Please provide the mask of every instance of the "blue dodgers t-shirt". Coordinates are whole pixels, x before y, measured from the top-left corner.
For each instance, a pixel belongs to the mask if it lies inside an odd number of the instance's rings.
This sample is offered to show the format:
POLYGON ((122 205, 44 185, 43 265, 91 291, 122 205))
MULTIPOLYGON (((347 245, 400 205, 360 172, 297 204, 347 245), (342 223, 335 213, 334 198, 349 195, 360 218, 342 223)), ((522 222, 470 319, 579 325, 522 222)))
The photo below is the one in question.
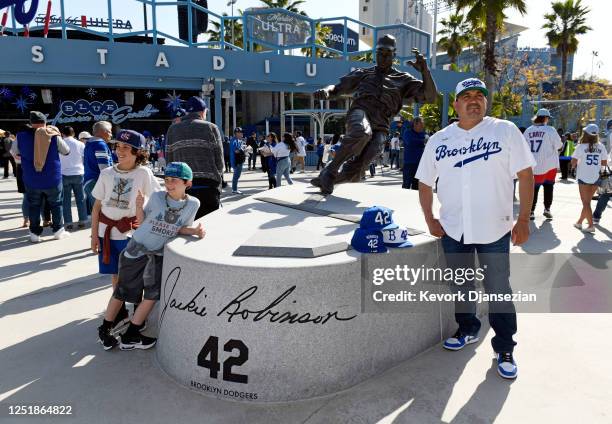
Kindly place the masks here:
POLYGON ((134 232, 131 240, 126 249, 126 256, 133 258, 141 257, 145 251, 156 251, 162 249, 168 240, 176 236, 181 227, 192 225, 200 203, 197 198, 188 195, 185 200, 179 201, 174 200, 164 191, 159 191, 152 194, 144 209, 145 216, 144 221, 134 232))

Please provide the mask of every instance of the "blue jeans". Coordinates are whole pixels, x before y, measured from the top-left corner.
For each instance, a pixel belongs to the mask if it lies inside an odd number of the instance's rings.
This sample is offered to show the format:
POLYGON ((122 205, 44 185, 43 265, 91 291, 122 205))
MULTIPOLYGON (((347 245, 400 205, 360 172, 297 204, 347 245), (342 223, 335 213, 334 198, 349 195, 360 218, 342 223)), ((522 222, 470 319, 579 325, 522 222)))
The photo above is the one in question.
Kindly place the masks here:
POLYGON ((88 181, 84 183, 83 188, 86 198, 86 207, 87 215, 91 215, 92 210, 96 199, 93 196, 91 192, 92 192, 96 184, 97 180, 88 180, 88 181))
POLYGON ((390 168, 393 168, 393 164, 396 163, 396 168, 400 169, 398 168, 400 167, 399 162, 399 155, 400 151, 398 150, 392 150, 394 149, 390 150, 389 156, 390 168))
POLYGON ((290 176, 291 162, 290 157, 286 157, 277 161, 276 178, 277 187, 281 187, 282 176, 284 176, 290 186, 293 182, 290 176))
POLYGON ((238 184, 239 178, 240 178, 244 163, 240 164, 238 164, 234 166, 233 170, 232 187, 232 191, 237 191, 238 189, 238 184))
POLYGON ((595 210, 593 213, 593 218, 597 219, 601 219, 601 217, 603 213, 607 206, 609 200, 611 196, 611 194, 607 193, 605 194, 600 194, 599 197, 595 210))
POLYGON ((46 189, 33 189, 26 186, 26 194, 29 207, 30 231, 34 234, 41 235, 43 231, 43 228, 40 224, 40 219, 43 200, 44 196, 49 205, 52 217, 52 229, 55 233, 63 227, 62 204, 63 195, 62 192, 62 183, 55 187, 46 189))
POLYGON ((62 175, 63 193, 63 210, 64 220, 66 224, 70 224, 74 221, 72 220, 71 199, 71 194, 74 193, 75 200, 78 212, 79 222, 84 223, 87 219, 87 213, 85 201, 85 194, 83 188, 83 175, 63 176, 62 175))
POLYGON ((408 163, 404 160, 403 169, 403 179, 402 188, 409 189, 418 190, 418 181, 415 177, 418 167, 418 163, 408 163))
MULTIPOLYGON (((486 293, 505 294, 511 294, 512 290, 509 282, 510 273, 509 254, 511 233, 507 234, 495 242, 487 244, 465 244, 462 239, 458 242, 446 235, 441 239, 448 267, 452 269, 475 269, 475 254, 478 254, 479 267, 485 270, 483 284, 486 293)), ((509 300, 508 302, 489 302, 489 322, 496 335, 492 338, 492 345, 495 352, 512 352, 516 344, 511 337, 517 332, 516 313, 514 304, 509 300)), ((480 321, 476 316, 476 301, 468 301, 468 292, 475 290, 473 280, 460 285, 453 284, 454 293, 462 293, 465 297, 464 301, 455 301, 455 318, 462 334, 476 335, 480 329, 481 325, 480 321)))

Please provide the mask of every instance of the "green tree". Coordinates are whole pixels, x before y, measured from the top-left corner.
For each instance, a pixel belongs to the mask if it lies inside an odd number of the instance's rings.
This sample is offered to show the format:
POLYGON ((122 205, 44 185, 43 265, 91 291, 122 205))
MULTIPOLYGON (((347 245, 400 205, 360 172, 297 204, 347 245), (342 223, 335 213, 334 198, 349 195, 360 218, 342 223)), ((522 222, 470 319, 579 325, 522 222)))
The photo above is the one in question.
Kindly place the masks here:
POLYGON ((456 64, 457 58, 465 47, 469 44, 470 40, 469 31, 469 25, 465 20, 463 15, 457 14, 451 14, 448 19, 442 19, 440 22, 443 28, 437 33, 442 36, 437 44, 439 48, 446 51, 451 61, 451 64, 456 64))
POLYGON ((305 0, 260 0, 264 5, 270 8, 282 8, 288 11, 301 14, 306 16, 306 13, 298 8, 301 4, 305 3, 305 0))
MULTIPOLYGON (((230 20, 224 20, 224 41, 228 43, 232 43, 232 27, 234 34, 234 45, 243 49, 243 27, 240 20, 234 20, 233 24, 230 20)), ((210 23, 213 26, 204 33, 208 35, 208 41, 216 41, 217 42, 221 41, 221 22, 211 20, 210 23)), ((241 15, 244 13, 240 9, 237 14, 241 15)), ((223 13, 224 17, 228 16, 227 13, 223 13)))
MULTIPOLYGON (((326 40, 326 36, 331 33, 331 27, 327 26, 322 26, 318 22, 315 27, 315 32, 316 36, 315 43, 319 45, 327 46, 326 40)), ((321 58, 328 58, 334 56, 334 54, 324 49, 316 48, 316 57, 321 58)), ((309 46, 301 49, 302 54, 303 54, 307 57, 312 57, 312 50, 309 46)))
MULTIPOLYGON (((494 77, 497 72, 497 62, 495 50, 495 46, 498 33, 506 16, 504 12, 506 9, 513 8, 517 10, 523 15, 527 12, 526 5, 524 0, 446 0, 450 4, 455 4, 458 12, 468 8, 466 18, 476 30, 484 26, 484 60, 485 84, 490 88, 494 85, 494 77)), ((493 90, 489 89, 488 102, 490 108, 492 104, 493 94, 493 90)))
POLYGON ((592 29, 586 25, 586 16, 590 10, 586 7, 582 6, 581 0, 566 0, 552 3, 553 13, 545 14, 544 17, 547 21, 542 28, 548 30, 546 35, 552 48, 556 48, 558 54, 562 55, 561 84, 561 91, 563 92, 567 76, 567 64, 568 56, 575 53, 578 47, 578 41, 577 36, 587 32, 592 29))
POLYGON ((491 111, 492 116, 504 119, 506 119, 511 116, 520 115, 522 109, 521 104, 521 96, 514 92, 512 90, 510 86, 504 86, 502 89, 494 93, 491 111))

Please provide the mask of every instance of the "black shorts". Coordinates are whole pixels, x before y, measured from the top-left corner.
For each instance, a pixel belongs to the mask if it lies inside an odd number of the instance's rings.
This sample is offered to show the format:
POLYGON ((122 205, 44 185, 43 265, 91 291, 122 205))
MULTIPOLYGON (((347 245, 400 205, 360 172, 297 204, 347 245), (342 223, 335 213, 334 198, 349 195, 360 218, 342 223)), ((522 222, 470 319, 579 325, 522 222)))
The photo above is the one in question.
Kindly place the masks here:
POLYGON ((160 295, 163 259, 163 256, 156 255, 151 258, 153 262, 150 267, 146 267, 150 257, 144 255, 138 258, 129 258, 122 252, 119 259, 119 264, 118 283, 113 295, 116 299, 132 303, 140 303, 143 298, 149 300, 160 300, 160 295))

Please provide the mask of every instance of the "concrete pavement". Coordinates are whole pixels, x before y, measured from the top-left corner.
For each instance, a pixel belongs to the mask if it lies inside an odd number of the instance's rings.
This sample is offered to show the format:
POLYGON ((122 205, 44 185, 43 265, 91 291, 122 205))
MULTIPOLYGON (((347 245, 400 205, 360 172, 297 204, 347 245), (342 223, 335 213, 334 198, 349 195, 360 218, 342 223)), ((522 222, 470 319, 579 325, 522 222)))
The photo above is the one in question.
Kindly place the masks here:
MULTIPOLYGON (((501 380, 496 374, 490 346, 491 331, 483 327, 482 341, 459 352, 447 352, 437 346, 403 364, 346 391, 324 398, 281 404, 252 404, 215 400, 176 385, 156 366, 154 351, 106 352, 96 342, 96 330, 111 292, 109 278, 97 275, 97 258, 89 252, 89 229, 73 232, 71 237, 60 241, 52 240, 50 230, 46 228, 42 244, 30 244, 27 229, 21 229, 20 196, 16 191, 15 179, 11 178, 0 183, 0 422, 168 423, 441 423, 544 423, 605 423, 612 422, 612 403, 610 399, 612 367, 606 355, 612 348, 612 314, 520 314, 515 355, 519 366, 519 377, 515 382, 501 380), (59 417, 9 416, 9 405, 72 405, 72 415, 59 417)), ((525 246, 513 248, 513 252, 601 253, 608 270, 612 262, 612 212, 609 207, 595 235, 581 233, 571 226, 581 211, 576 183, 556 184, 552 223, 543 221, 541 202, 530 240, 525 246)), ((268 187, 264 173, 244 171, 239 188, 248 196, 268 187)), ((400 185, 401 174, 387 171, 385 175, 366 180, 366 184, 400 185)), ((227 192, 223 200, 226 205, 240 197, 227 192)), ((315 172, 294 175, 297 180, 308 180, 315 172)))

